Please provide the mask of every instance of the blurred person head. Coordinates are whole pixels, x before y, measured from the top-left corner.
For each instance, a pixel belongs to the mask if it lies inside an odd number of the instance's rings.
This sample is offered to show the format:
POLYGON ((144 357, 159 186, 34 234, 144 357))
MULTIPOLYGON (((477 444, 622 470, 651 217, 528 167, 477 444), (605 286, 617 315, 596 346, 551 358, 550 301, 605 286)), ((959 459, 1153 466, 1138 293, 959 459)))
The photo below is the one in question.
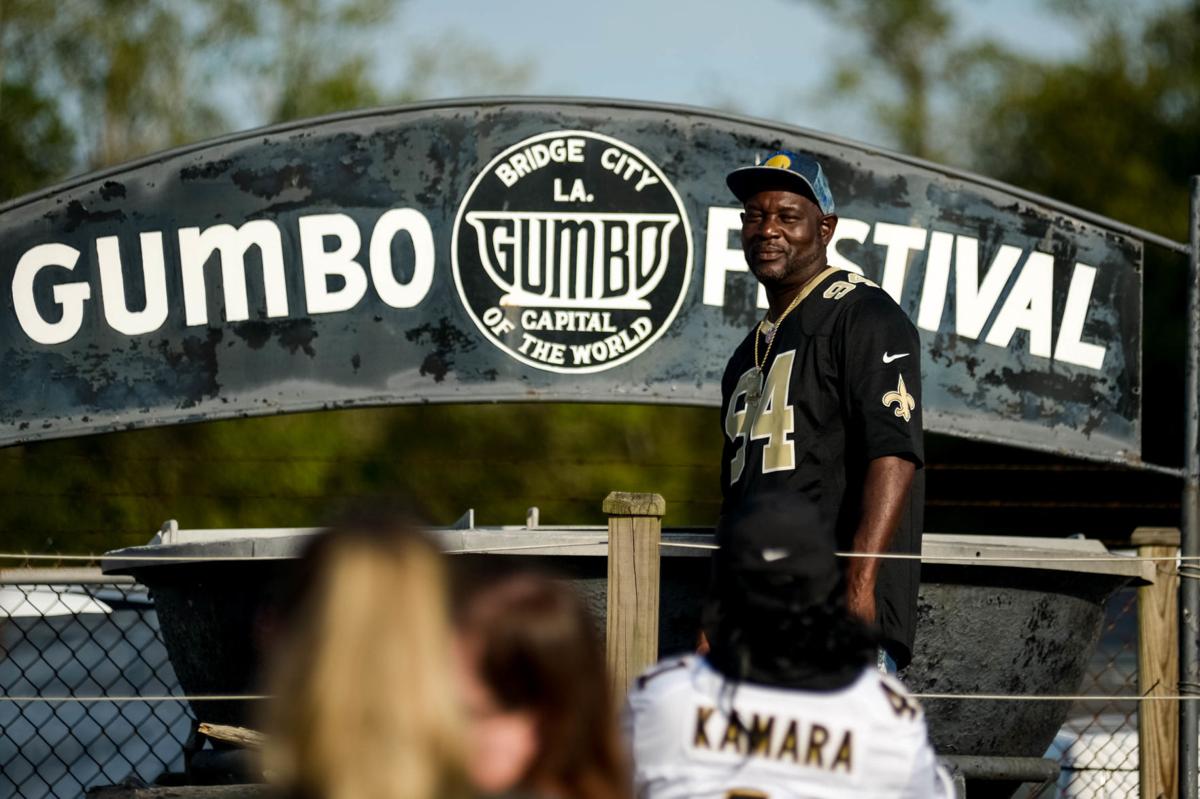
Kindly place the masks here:
POLYGON ((461 745, 464 727, 452 666, 453 652, 443 557, 434 544, 411 523, 375 520, 342 526, 318 535, 300 559, 291 582, 280 595, 279 625, 267 677, 272 698, 264 716, 269 739, 263 750, 263 771, 287 796, 308 799, 429 799, 462 795, 465 783, 461 745))
POLYGON ((710 641, 709 662, 726 677, 768 685, 819 690, 838 688, 853 682, 877 654, 877 635, 846 610, 844 583, 831 539, 812 532, 820 529, 817 507, 798 503, 796 495, 763 494, 722 519, 717 529, 718 549, 714 556, 714 580, 706 616, 706 631, 710 641))
POLYGON ((523 573, 502 577, 470 591, 463 599, 458 618, 463 687, 469 720, 469 773, 477 789, 491 794, 517 790, 539 796, 578 799, 613 799, 629 795, 629 779, 617 728, 617 717, 596 622, 574 590, 563 582, 539 574, 523 573))

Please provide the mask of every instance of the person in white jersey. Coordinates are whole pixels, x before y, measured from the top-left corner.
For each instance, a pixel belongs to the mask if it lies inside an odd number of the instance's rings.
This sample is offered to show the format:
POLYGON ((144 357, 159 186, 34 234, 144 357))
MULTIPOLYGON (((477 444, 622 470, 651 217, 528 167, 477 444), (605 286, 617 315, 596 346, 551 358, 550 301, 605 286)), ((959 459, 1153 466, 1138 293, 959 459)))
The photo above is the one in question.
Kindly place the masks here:
POLYGON ((632 747, 636 795, 645 799, 755 797, 759 799, 937 799, 954 796, 949 777, 936 761, 921 708, 900 682, 876 669, 877 633, 847 613, 832 544, 827 536, 797 535, 797 531, 821 523, 815 506, 798 509, 793 495, 764 494, 721 522, 706 626, 712 634, 708 654, 668 658, 641 675, 630 688, 625 722, 632 747))

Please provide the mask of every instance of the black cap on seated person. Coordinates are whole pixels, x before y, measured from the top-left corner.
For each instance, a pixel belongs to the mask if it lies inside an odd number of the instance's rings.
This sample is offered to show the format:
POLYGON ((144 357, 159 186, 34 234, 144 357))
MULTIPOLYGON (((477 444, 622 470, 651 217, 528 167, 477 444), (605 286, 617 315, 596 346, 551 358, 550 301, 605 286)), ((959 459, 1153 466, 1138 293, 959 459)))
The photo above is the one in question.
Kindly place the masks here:
POLYGON ((825 602, 839 592, 839 570, 832 541, 822 534, 816 504, 802 502, 798 494, 764 494, 746 502, 737 510, 721 519, 717 529, 718 549, 714 557, 714 571, 720 595, 730 594, 751 606, 763 609, 775 608, 795 613, 825 602))
POLYGON ((875 654, 875 635, 846 612, 843 582, 832 540, 821 533, 817 506, 804 502, 800 494, 762 494, 721 519, 717 531, 718 549, 714 556, 713 583, 706 623, 711 645, 709 661, 727 677, 772 685, 818 689, 839 687, 853 680, 875 654))

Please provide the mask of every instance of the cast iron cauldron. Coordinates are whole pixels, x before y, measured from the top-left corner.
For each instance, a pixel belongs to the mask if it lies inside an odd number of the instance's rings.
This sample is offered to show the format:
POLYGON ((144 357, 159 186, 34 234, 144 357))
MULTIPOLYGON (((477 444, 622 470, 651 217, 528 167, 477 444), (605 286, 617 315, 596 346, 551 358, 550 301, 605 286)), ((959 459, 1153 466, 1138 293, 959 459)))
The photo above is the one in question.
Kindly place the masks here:
MULTIPOLYGON (((1028 694, 1072 694, 1078 691, 1100 631, 1106 599, 1122 585, 1149 576, 1144 563, 1086 562, 1109 553, 1099 542, 1082 539, 1007 538, 926 534, 915 659, 901 676, 915 693, 1028 694), (994 558, 1015 558, 999 564, 994 558)), ((149 545, 108 552, 103 565, 107 573, 132 574, 151 589, 168 652, 183 689, 189 694, 253 693, 259 691, 255 624, 270 585, 315 529, 180 530, 170 521, 149 545), (231 557, 248 560, 169 560, 173 557, 231 557), (130 556, 153 555, 164 560, 135 562, 130 556)), ((547 567, 574 580, 600 619, 606 612, 606 529, 599 527, 532 527, 476 528, 470 525, 433 531, 449 552, 460 552, 454 565, 460 574, 517 566, 547 567), (506 555, 504 547, 524 547, 506 555)), ((1068 702, 1031 702, 932 700, 925 702, 932 740, 940 753, 1038 757, 1044 753, 1068 713, 1068 702)), ((700 600, 708 580, 708 551, 668 545, 712 542, 710 531, 666 530, 663 535, 660 628, 660 653, 688 651, 694 646, 700 600)), ((253 709, 246 702, 196 702, 192 708, 200 720, 245 725, 253 719, 253 709)))

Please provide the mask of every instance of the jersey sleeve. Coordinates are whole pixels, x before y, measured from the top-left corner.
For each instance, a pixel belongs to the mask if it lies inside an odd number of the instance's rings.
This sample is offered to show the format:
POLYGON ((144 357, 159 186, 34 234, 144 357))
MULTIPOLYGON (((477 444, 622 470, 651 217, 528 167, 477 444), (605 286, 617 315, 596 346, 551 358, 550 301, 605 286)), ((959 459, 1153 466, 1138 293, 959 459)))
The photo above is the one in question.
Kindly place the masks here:
POLYGON ((686 659, 677 659, 647 669, 630 687, 622 717, 622 726, 634 769, 634 795, 639 798, 654 795, 665 779, 664 770, 684 761, 678 740, 681 725, 682 691, 681 677, 686 674, 687 663, 686 659))
POLYGON ((865 460, 888 456, 906 457, 922 467, 924 458, 923 446, 921 372, 921 343, 916 329, 900 308, 885 293, 877 292, 864 297, 846 309, 840 320, 840 353, 845 407, 849 434, 859 439, 865 460))
POLYGON ((955 795, 952 780, 945 768, 940 765, 930 743, 926 739, 920 743, 913 761, 911 774, 900 795, 906 799, 952 799, 955 795))
POLYGON ((894 791, 892 795, 906 799, 951 799, 955 794, 950 776, 940 764, 929 738, 923 709, 902 683, 891 675, 872 675, 881 691, 871 704, 875 729, 880 733, 872 753, 876 768, 876 777, 885 781, 894 791))

